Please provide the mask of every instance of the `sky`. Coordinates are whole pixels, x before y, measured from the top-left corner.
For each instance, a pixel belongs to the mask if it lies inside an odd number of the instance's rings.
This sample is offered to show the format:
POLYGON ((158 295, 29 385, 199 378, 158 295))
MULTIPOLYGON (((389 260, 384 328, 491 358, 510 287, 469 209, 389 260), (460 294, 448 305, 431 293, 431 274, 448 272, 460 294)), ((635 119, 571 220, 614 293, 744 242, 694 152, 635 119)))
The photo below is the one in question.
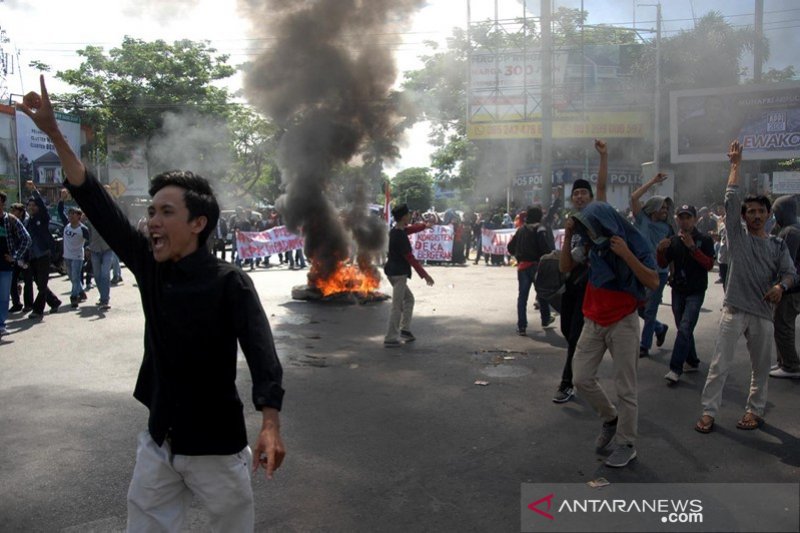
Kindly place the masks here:
MULTIPOLYGON (((163 39, 169 42, 180 39, 207 40, 222 53, 229 54, 234 65, 250 60, 265 46, 264 41, 251 40, 250 23, 239 16, 236 0, 83 0, 0 0, 0 26, 10 41, 2 45, 4 52, 15 58, 6 80, 7 91, 16 99, 25 92, 38 89, 38 72, 28 66, 33 59, 52 66, 48 86, 54 92, 71 90, 52 77, 54 71, 77 67, 81 62, 75 51, 88 45, 102 46, 107 50, 119 44, 125 35, 145 40, 163 39)), ((399 72, 420 68, 418 56, 427 52, 424 42, 430 40, 443 43, 455 27, 467 27, 467 0, 429 0, 426 6, 417 12, 407 31, 397 35, 387 35, 387 46, 393 47, 399 72)), ((771 43, 771 56, 765 71, 770 67, 781 68, 792 64, 800 68, 800 3, 796 0, 765 0, 764 30, 771 43)), ((671 36, 683 29, 691 29, 695 19, 712 10, 720 11, 732 25, 739 26, 753 25, 754 0, 662 0, 663 36, 671 36)), ((584 8, 589 14, 589 24, 616 24, 648 30, 656 27, 656 0, 553 0, 554 7, 584 8)), ((496 4, 498 19, 521 17, 525 8, 529 16, 539 16, 540 0, 470 0, 469 4, 472 21, 494 18, 496 4)), ((386 171, 391 175, 404 168, 429 165, 430 147, 427 142, 427 124, 420 124, 408 131, 401 149, 401 158, 386 171)), ((228 84, 233 91, 241 87, 242 78, 236 75, 228 84)), ((642 30, 641 35, 645 38, 653 34, 642 30)), ((751 65, 753 58, 743 58, 751 65)))

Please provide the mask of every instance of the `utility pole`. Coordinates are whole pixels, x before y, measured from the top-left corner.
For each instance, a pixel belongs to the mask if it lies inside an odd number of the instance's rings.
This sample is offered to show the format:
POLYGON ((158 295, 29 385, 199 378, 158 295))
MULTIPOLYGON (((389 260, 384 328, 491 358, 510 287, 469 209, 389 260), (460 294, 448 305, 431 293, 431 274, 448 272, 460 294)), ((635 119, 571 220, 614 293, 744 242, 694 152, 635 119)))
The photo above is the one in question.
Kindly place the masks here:
POLYGON ((541 0, 541 17, 540 21, 542 41, 541 52, 541 97, 542 119, 541 123, 542 133, 541 168, 542 182, 542 200, 545 205, 550 206, 552 191, 552 130, 553 115, 552 88, 552 51, 551 0, 541 0))
POLYGON ((657 174, 660 170, 660 155, 661 133, 660 129, 661 101, 661 40, 662 26, 661 3, 655 4, 637 4, 641 7, 657 7, 656 48, 655 83, 654 98, 655 102, 653 145, 653 175, 657 174))
POLYGON ((755 32, 754 57, 754 82, 759 83, 762 78, 763 50, 763 24, 764 0, 755 0, 755 15, 754 28, 755 32))

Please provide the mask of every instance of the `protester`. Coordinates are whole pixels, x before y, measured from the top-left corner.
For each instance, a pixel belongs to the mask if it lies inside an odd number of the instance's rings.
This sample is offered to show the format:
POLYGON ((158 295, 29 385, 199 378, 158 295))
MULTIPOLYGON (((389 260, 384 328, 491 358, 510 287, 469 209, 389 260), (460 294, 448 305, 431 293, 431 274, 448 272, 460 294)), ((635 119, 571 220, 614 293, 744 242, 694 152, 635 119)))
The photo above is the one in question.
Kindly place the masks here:
POLYGON ((598 453, 606 451, 616 437, 616 443, 605 464, 612 467, 624 467, 638 455, 635 446, 638 418, 637 379, 639 320, 636 310, 645 297, 645 288, 656 289, 659 283, 654 254, 647 240, 621 215, 611 206, 602 202, 592 202, 582 210, 572 215, 565 225, 565 242, 571 242, 575 232, 590 244, 588 281, 582 309, 585 322, 573 359, 574 384, 579 394, 590 404, 603 420, 601 431, 595 442, 598 453), (598 368, 607 349, 613 358, 614 376, 618 405, 614 406, 599 383, 598 368))
POLYGON ((796 270, 784 240, 768 235, 765 228, 772 204, 766 196, 748 196, 742 199, 739 187, 742 147, 739 141, 732 141, 729 152, 730 168, 725 199, 727 233, 729 245, 729 280, 714 351, 702 396, 703 414, 694 427, 698 432, 707 433, 712 431, 721 404, 723 390, 739 338, 744 334, 751 362, 751 378, 745 413, 736 425, 739 429, 752 430, 762 426, 767 400, 767 385, 771 361, 775 353, 773 319, 776 305, 780 303, 785 292, 795 284, 796 270), (746 232, 738 222, 741 218, 746 222, 746 232))
POLYGON ((700 362, 695 345, 694 332, 708 285, 708 273, 714 266, 714 244, 711 236, 700 232, 695 225, 697 211, 694 206, 684 204, 677 209, 676 219, 679 230, 678 234, 662 241, 657 248, 657 260, 660 267, 669 267, 672 274, 669 282, 672 289, 671 304, 677 330, 670 363, 670 370, 664 378, 671 384, 677 383, 683 372, 697 372, 700 362))
MULTIPOLYGON (((540 223, 543 215, 541 207, 534 206, 527 209, 524 223, 515 233, 507 245, 508 252, 515 257, 517 264, 518 292, 517 301, 517 334, 525 337, 527 326, 527 305, 529 294, 535 278, 540 258, 554 249, 551 245, 546 233, 551 230, 540 223)), ((549 327, 555 320, 551 314, 549 303, 545 300, 538 299, 542 328, 549 327)))
POLYGON ((43 317, 45 304, 49 306, 51 313, 57 313, 62 302, 53 293, 48 287, 51 259, 51 247, 53 239, 49 229, 50 216, 43 199, 32 181, 28 180, 25 186, 32 195, 27 203, 28 217, 24 223, 31 237, 30 259, 29 268, 37 289, 37 294, 28 318, 40 321, 43 317))
MULTIPOLYGON (((9 313, 28 312, 32 308, 33 302, 33 298, 32 279, 30 275, 29 262, 30 237, 25 229, 25 234, 28 235, 28 246, 20 259, 14 262, 11 281, 10 296, 13 305, 9 309, 9 313), (22 296, 22 300, 20 297, 20 288, 19 283, 21 279, 23 285, 22 296)), ((26 216, 24 204, 19 203, 13 203, 10 207, 10 213, 22 223, 24 229, 24 221, 26 216)))
MULTIPOLYGON (((671 225, 667 222, 672 203, 670 198, 656 195, 651 197, 643 206, 640 199, 650 189, 668 178, 667 174, 659 173, 631 194, 631 210, 635 220, 635 227, 650 241, 653 252, 663 239, 671 237, 674 233, 671 225)), ((657 312, 662 300, 663 291, 668 279, 669 272, 667 268, 657 267, 660 282, 658 287, 647 292, 646 304, 641 313, 644 323, 640 345, 639 357, 647 357, 652 344, 654 333, 656 337, 656 346, 661 347, 665 340, 668 326, 657 320, 657 312)))
POLYGON ((416 339, 410 329, 415 299, 407 284, 411 276, 412 266, 421 278, 431 287, 434 283, 433 278, 426 272, 413 255, 412 249, 408 235, 422 231, 431 227, 431 223, 409 225, 411 214, 407 205, 403 204, 392 209, 392 215, 395 221, 395 226, 389 231, 389 250, 384 272, 392 286, 392 305, 388 328, 384 341, 384 347, 398 347, 404 342, 412 342, 416 339))
POLYGON ((90 237, 88 228, 81 223, 82 210, 71 206, 68 210, 69 223, 64 227, 63 240, 63 255, 66 267, 71 284, 70 303, 72 308, 77 308, 80 302, 86 299, 82 283, 82 269, 90 237))
MULTIPOLYGON (((774 317, 774 336, 777 354, 777 364, 775 368, 771 369, 769 375, 775 378, 800 378, 800 359, 796 350, 795 337, 796 318, 800 312, 800 287, 793 286, 783 294, 780 301, 776 307, 774 317)), ((777 226, 781 229, 777 236, 785 241, 796 268, 800 261, 800 224, 797 219, 797 208, 795 196, 784 196, 777 199, 773 206, 773 210, 777 226)))
MULTIPOLYGON (((553 398, 554 403, 566 403, 574 396, 573 377, 573 359, 577 344, 582 332, 584 321, 582 309, 588 278, 588 253, 591 242, 586 242, 578 235, 573 233, 571 239, 566 239, 566 231, 559 257, 559 270, 567 276, 561 302, 560 329, 567 342, 567 356, 562 373, 561 382, 553 398)), ((597 201, 606 202, 606 187, 608 171, 608 159, 607 146, 604 141, 596 139, 593 144, 600 157, 597 186, 597 201)), ((578 213, 594 200, 591 183, 584 179, 577 179, 573 182, 570 200, 573 207, 578 213)))
POLYGON ((5 192, 0 191, 0 241, 0 338, 8 334, 6 327, 6 320, 9 310, 9 302, 12 285, 13 270, 15 265, 24 260, 25 255, 31 243, 30 236, 21 221, 14 215, 6 212, 5 208, 7 200, 7 196, 5 192))
POLYGON ((219 216, 219 207, 207 180, 188 172, 176 171, 155 176, 150 189, 152 202, 148 209, 149 240, 135 229, 108 193, 84 167, 60 131, 42 77, 42 105, 36 112, 22 103, 17 106, 52 140, 68 180, 67 188, 137 279, 145 317, 145 352, 134 396, 151 410, 147 430, 140 435, 136 463, 128 495, 128 531, 180 531, 193 494, 207 506, 213 531, 252 531, 254 527, 253 495, 247 466, 251 460, 241 402, 236 389, 237 341, 251 370, 254 406, 262 412, 262 427, 255 450, 255 465, 265 466, 268 478, 281 463, 285 452, 280 436, 278 415, 284 392, 281 386, 282 372, 267 319, 251 280, 245 274, 211 255, 205 244, 219 216))

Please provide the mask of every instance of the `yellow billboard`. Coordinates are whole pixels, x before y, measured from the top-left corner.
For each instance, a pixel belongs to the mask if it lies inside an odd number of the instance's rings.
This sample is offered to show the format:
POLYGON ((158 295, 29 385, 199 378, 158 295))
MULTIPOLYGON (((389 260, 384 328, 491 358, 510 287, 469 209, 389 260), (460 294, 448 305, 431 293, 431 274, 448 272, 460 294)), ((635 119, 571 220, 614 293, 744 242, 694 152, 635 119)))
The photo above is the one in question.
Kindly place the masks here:
MULTIPOLYGON (((555 113, 553 125, 553 138, 559 139, 576 138, 641 138, 650 131, 650 115, 642 111, 606 112, 568 113, 555 113)), ((469 122, 467 126, 468 138, 472 140, 491 139, 540 139, 542 135, 541 117, 534 116, 533 120, 522 121, 494 122, 469 122)))

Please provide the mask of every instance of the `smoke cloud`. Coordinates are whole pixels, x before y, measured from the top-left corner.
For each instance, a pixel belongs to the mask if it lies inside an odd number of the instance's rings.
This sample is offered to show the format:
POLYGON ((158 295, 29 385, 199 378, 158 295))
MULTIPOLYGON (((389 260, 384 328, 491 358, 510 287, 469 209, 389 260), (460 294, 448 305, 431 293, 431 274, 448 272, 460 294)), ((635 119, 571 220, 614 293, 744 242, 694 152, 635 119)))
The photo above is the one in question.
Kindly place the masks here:
POLYGON ((334 272, 339 262, 348 259, 351 236, 357 243, 359 255, 378 251, 385 242, 385 228, 379 220, 368 215, 365 194, 356 194, 351 207, 341 215, 329 197, 330 180, 336 166, 346 163, 368 144, 378 160, 390 158, 398 135, 396 125, 399 121, 388 99, 390 89, 396 77, 396 70, 390 49, 380 44, 382 34, 402 28, 424 0, 325 0, 309 1, 287 0, 241 0, 256 32, 277 41, 273 47, 255 60, 245 77, 245 93, 252 104, 287 129, 278 152, 286 193, 277 201, 285 223, 291 231, 302 230, 306 240, 306 254, 314 261, 323 280, 334 272))

